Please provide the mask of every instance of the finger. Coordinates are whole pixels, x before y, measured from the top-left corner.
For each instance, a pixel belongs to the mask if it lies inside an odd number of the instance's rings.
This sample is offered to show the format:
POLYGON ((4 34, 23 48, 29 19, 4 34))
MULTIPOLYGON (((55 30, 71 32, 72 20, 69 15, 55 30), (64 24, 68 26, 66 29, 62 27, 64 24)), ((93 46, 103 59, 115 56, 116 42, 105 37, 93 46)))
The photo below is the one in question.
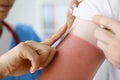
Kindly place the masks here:
POLYGON ((108 51, 108 45, 104 43, 103 42, 98 40, 97 42, 97 46, 103 51, 108 51))
MULTIPOLYGON (((120 58, 118 49, 116 49, 116 47, 112 45, 113 46, 109 45, 108 48, 109 49, 105 49, 105 48, 103 50, 104 54, 108 60, 109 61, 115 66, 118 68, 120 68, 120 64, 119 66, 120 62, 119 58, 120 58)), ((102 47, 108 47, 106 46, 100 46, 102 47)))
POLYGON ((40 59, 39 55, 34 51, 36 50, 34 50, 26 44, 24 43, 20 43, 20 45, 18 46, 21 46, 17 48, 20 48, 20 52, 23 51, 21 52, 23 53, 19 53, 20 57, 24 59, 28 59, 31 63, 31 65, 30 72, 33 73, 40 67, 40 59))
POLYGON ((109 49, 109 45, 107 45, 102 42, 98 40, 97 42, 97 46, 103 51, 105 56, 106 56, 106 58, 111 60, 112 58, 111 59, 111 54, 109 49))
POLYGON ((38 50, 38 52, 40 55, 41 61, 41 65, 47 60, 50 54, 51 50, 51 49, 47 52, 43 52, 45 51, 38 50))
POLYGON ((73 9, 77 7, 77 4, 74 3, 72 7, 73 9))
POLYGON ((25 40, 25 43, 35 50, 36 49, 38 49, 42 47, 43 46, 39 43, 31 40, 27 40, 26 42, 25 40))
POLYGON ((110 53, 106 51, 104 51, 104 54, 107 60, 111 63, 113 63, 113 60, 110 53))
POLYGON ((76 0, 80 3, 84 0, 76 0))
POLYGON ((69 12, 73 17, 72 13, 73 14, 74 7, 75 9, 77 6, 77 4, 73 4, 73 6, 69 8, 69 12))
POLYGON ((70 29, 75 18, 76 17, 72 15, 73 11, 73 8, 78 6, 79 2, 76 0, 72 0, 70 4, 69 9, 67 13, 67 19, 68 31, 70 29))
POLYGON ((76 17, 72 15, 73 11, 71 8, 70 8, 67 14, 67 21, 68 31, 70 29, 72 25, 75 18, 76 17))
POLYGON ((73 9, 77 7, 77 4, 73 3, 75 4, 71 5, 73 6, 69 8, 69 11, 72 16, 73 10, 73 9))
POLYGON ((114 37, 114 34, 111 32, 102 28, 98 28, 95 30, 95 34, 94 34, 97 39, 107 44, 110 44, 112 41, 114 37))
POLYGON ((67 25, 65 23, 64 28, 63 26, 60 30, 59 28, 59 32, 58 30, 57 32, 53 34, 48 38, 42 42, 40 43, 46 44, 50 46, 54 44, 66 31, 67 29, 67 25))
POLYGON ((47 45, 42 44, 34 41, 26 41, 25 43, 35 50, 36 51, 37 51, 39 55, 43 54, 44 53, 49 53, 51 51, 51 47, 50 47, 47 45))
POLYGON ((120 65, 119 58, 118 59, 113 57, 115 56, 111 54, 113 53, 110 53, 106 51, 104 53, 107 59, 111 64, 120 69, 120 67, 119 63, 120 65))
MULTIPOLYGON (((77 7, 79 4, 80 3, 76 0, 72 0, 70 4, 70 8, 72 8, 74 3, 75 4, 76 4, 77 7)), ((80 2, 81 2, 81 1, 80 0, 80 2)))
POLYGON ((97 45, 104 53, 104 54, 109 61, 112 62, 113 62, 113 57, 116 56, 111 53, 111 51, 112 51, 109 46, 110 45, 107 45, 100 41, 99 42, 98 40, 97 45))
POLYGON ((48 58, 45 62, 43 62, 45 63, 40 66, 45 67, 49 65, 47 64, 51 64, 50 63, 53 59, 55 55, 56 51, 56 49, 52 48, 51 52, 48 58))
POLYGON ((72 16, 73 10, 72 8, 69 8, 69 12, 72 16))
POLYGON ((93 19, 94 22, 100 25, 102 25, 106 28, 110 29, 112 32, 117 33, 118 33, 120 29, 119 25, 120 27, 120 22, 114 19, 108 17, 102 16, 94 16, 93 19))

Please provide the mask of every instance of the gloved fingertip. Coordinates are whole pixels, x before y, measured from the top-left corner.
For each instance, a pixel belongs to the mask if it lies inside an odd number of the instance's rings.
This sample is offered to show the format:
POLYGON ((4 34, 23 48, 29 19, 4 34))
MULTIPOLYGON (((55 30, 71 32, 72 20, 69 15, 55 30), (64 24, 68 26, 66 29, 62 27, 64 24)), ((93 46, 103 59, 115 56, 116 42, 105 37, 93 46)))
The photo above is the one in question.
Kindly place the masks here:
POLYGON ((69 11, 72 15, 73 12, 74 11, 70 8, 69 7, 69 11))
POLYGON ((32 74, 35 73, 36 70, 35 69, 31 67, 30 70, 31 75, 32 74))
POLYGON ((43 69, 43 67, 41 67, 37 70, 39 70, 43 69))
POLYGON ((77 7, 78 6, 74 3, 72 7, 73 7, 73 9, 77 7))

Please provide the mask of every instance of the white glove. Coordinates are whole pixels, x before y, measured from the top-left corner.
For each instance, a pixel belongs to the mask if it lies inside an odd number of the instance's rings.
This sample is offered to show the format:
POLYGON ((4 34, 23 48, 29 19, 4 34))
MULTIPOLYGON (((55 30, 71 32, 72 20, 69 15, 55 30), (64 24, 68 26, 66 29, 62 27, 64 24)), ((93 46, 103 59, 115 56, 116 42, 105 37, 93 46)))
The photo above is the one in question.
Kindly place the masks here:
POLYGON ((16 76, 24 74, 30 71, 32 73, 33 73, 41 67, 45 67, 50 63, 54 56, 56 51, 57 50, 53 48, 50 46, 59 39, 65 32, 67 28, 66 25, 65 26, 58 31, 59 32, 54 33, 54 34, 44 41, 40 43, 39 43, 32 41, 27 41, 23 43, 23 42, 19 44, 15 47, 6 53, 1 56, 0 57, 0 77, 8 76, 12 75, 16 76))

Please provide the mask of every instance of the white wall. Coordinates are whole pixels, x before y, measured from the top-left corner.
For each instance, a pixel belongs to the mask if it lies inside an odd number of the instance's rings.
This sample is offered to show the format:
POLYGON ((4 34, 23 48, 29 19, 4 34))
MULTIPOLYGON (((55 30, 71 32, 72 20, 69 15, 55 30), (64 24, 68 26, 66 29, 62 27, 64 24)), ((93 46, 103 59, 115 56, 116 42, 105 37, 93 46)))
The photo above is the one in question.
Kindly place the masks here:
MULTIPOLYGON (((38 12, 40 15, 40 23, 41 21, 40 25, 42 30, 43 30, 43 35, 46 37, 42 37, 45 38, 48 36, 45 36, 46 32, 46 31, 50 30, 47 26, 48 30, 46 30, 46 25, 45 25, 50 19, 53 24, 49 24, 47 25, 51 25, 52 29, 54 28, 54 30, 52 31, 57 30, 55 28, 60 28, 66 21, 66 16, 69 4, 71 0, 38 0, 40 1, 38 2, 42 4, 39 4, 40 6, 39 12, 38 12), (42 1, 42 3, 40 2, 42 1)), ((39 31, 36 32, 41 33, 39 31)))
POLYGON ((40 26, 40 20, 39 16, 40 18, 39 9, 40 9, 39 4, 40 6, 39 1, 41 0, 16 0, 16 1, 11 11, 10 12, 10 13, 6 20, 8 20, 6 21, 13 25, 15 25, 19 23, 27 24, 32 26, 37 27, 39 26, 40 28, 39 24, 40 26))
POLYGON ((35 12, 36 3, 34 3, 38 0, 16 0, 16 1, 11 11, 10 12, 9 17, 8 15, 7 21, 11 23, 12 24, 21 23, 25 23, 34 25, 35 20, 35 16, 36 10, 35 12))
MULTIPOLYGON (((45 32, 44 28, 45 30, 44 25, 44 17, 45 19, 44 15, 43 11, 44 11, 43 5, 47 5, 51 4, 55 5, 55 11, 54 13, 56 14, 54 14, 56 22, 55 28, 56 27, 60 27, 65 23, 67 10, 70 0, 67 0, 63 2, 63 0, 16 0, 16 1, 11 11, 10 12, 10 13, 6 20, 10 23, 10 24, 15 25, 19 23, 26 24, 33 26, 38 35, 42 38, 44 38, 44 30, 45 32)), ((51 14, 50 16, 52 16, 51 14)))

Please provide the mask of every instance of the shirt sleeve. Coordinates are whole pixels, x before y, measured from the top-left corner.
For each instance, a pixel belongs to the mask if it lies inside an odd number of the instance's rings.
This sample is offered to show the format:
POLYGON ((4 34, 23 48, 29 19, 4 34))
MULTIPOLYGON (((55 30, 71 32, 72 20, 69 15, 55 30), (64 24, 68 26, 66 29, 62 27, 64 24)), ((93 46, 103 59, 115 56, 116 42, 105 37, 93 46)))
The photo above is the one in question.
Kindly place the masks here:
POLYGON ((93 3, 93 1, 89 0, 83 0, 83 2, 79 4, 80 5, 76 8, 74 8, 73 12, 73 16, 75 16, 79 18, 87 20, 91 20, 94 15, 101 15, 102 14, 97 7, 97 5, 96 7, 93 3))

